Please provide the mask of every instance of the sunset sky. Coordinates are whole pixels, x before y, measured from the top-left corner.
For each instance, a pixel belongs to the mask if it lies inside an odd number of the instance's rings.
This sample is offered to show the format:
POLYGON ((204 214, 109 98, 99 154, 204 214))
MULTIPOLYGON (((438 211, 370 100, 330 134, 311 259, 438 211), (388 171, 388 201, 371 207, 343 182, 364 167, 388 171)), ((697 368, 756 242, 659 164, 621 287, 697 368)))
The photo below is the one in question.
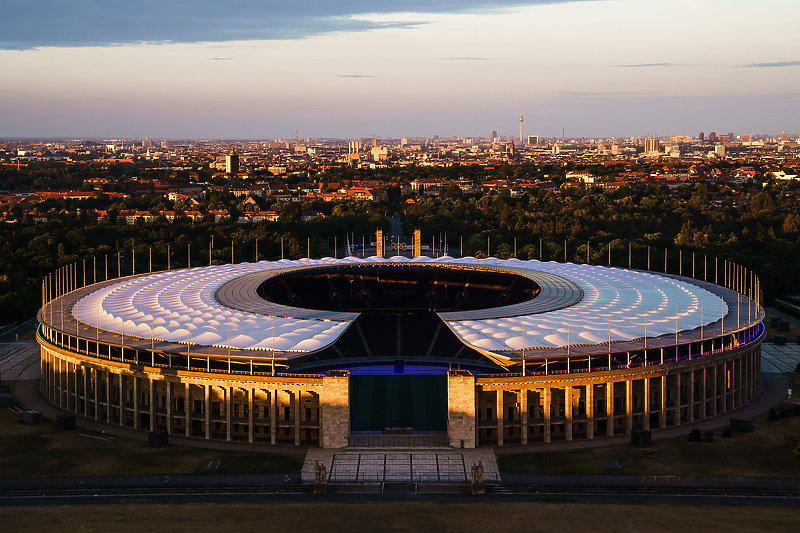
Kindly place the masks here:
POLYGON ((699 0, 477 1, 293 0, 182 0, 178 1, 4 0, 0 20, 0 137, 288 138, 299 128, 301 137, 488 136, 489 130, 518 136, 520 111, 525 115, 525 135, 581 137, 721 133, 798 133, 800 112, 800 3, 796 0, 699 0))

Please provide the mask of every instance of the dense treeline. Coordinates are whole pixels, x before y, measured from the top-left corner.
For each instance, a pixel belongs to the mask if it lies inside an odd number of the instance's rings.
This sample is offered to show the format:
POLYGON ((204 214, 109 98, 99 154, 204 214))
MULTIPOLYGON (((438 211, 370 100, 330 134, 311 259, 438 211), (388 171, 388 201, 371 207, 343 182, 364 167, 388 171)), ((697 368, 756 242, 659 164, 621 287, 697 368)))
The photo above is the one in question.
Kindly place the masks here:
MULTIPOLYGON (((800 214, 795 197, 800 188, 794 181, 759 187, 744 184, 739 190, 703 183, 684 186, 676 191, 658 187, 609 189, 575 187, 558 191, 536 190, 514 197, 506 190, 465 195, 455 186, 444 188, 438 196, 414 197, 414 203, 406 203, 395 186, 387 203, 343 202, 278 202, 257 198, 259 208, 277 210, 280 221, 254 224, 160 221, 144 224, 97 224, 87 211, 106 208, 112 215, 123 209, 170 209, 179 207, 163 198, 134 197, 114 201, 102 196, 87 201, 51 200, 37 205, 36 211, 48 214, 48 222, 33 225, 25 215, 16 223, 0 223, 0 325, 32 316, 40 304, 40 282, 44 275, 65 264, 77 263, 80 282, 86 260, 88 282, 104 279, 107 256, 109 277, 116 277, 118 252, 123 275, 150 270, 151 249, 153 270, 166 269, 168 249, 170 267, 185 267, 190 252, 192 266, 208 265, 209 244, 214 240, 213 263, 230 262, 232 245, 235 261, 253 261, 257 242, 259 259, 316 257, 332 254, 335 242, 340 250, 348 233, 357 242, 373 240, 375 228, 389 229, 387 215, 400 214, 408 241, 415 227, 422 230, 424 244, 436 244, 438 252, 445 234, 450 255, 513 257, 525 259, 565 260, 579 262, 588 260, 594 264, 607 264, 611 247, 611 265, 627 267, 629 246, 633 268, 646 268, 648 246, 651 250, 651 270, 664 271, 664 248, 669 248, 668 271, 692 275, 691 254, 696 254, 696 276, 704 277, 703 256, 732 260, 760 274, 766 297, 800 293, 800 214), (316 209, 326 216, 303 223, 301 213, 316 209), (683 266, 677 265, 682 250, 683 266)), ((227 207, 234 214, 249 208, 224 191, 212 194, 207 208, 227 207)), ((713 260, 708 260, 709 280, 713 281, 713 260)), ((416 177, 425 177, 421 169, 412 169, 416 177)), ((408 179, 408 169, 397 181, 408 179)))

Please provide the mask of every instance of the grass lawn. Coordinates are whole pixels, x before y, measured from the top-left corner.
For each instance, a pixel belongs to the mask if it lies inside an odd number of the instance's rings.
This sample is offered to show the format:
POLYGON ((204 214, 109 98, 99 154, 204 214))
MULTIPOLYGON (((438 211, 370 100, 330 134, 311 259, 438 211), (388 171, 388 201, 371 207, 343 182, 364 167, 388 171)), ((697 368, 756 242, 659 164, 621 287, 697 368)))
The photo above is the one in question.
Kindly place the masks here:
POLYGON ((210 450, 202 448, 171 446, 160 448, 150 448, 145 442, 123 439, 101 440, 81 435, 80 430, 58 431, 54 422, 46 421, 40 425, 29 425, 21 422, 21 416, 3 408, 0 412, 0 473, 7 478, 171 474, 278 474, 300 472, 305 455, 210 450), (220 461, 219 467, 214 470, 206 469, 210 461, 220 461))
POLYGON ((7 531, 45 532, 62 531, 114 531, 119 533, 157 530, 219 533, 249 531, 358 532, 455 532, 476 531, 512 533, 541 531, 551 533, 590 529, 596 533, 628 531, 667 532, 680 531, 746 531, 795 532, 800 521, 800 509, 785 507, 717 506, 703 505, 637 505, 518 502, 481 502, 449 503, 427 502, 389 502, 347 503, 318 500, 311 503, 209 503, 184 505, 141 503, 134 506, 121 504, 71 506, 0 507, 0 522, 7 531))
POLYGON ((721 431, 715 431, 713 442, 689 442, 686 437, 653 441, 652 447, 646 448, 623 445, 568 451, 551 451, 516 454, 497 454, 497 461, 500 471, 509 474, 573 474, 580 475, 601 474, 614 475, 741 476, 800 477, 800 456, 791 452, 786 443, 786 437, 800 435, 800 417, 788 417, 772 422, 763 416, 756 419, 754 433, 733 433, 731 438, 721 438, 721 431), (598 461, 617 461, 622 470, 601 470, 598 461))

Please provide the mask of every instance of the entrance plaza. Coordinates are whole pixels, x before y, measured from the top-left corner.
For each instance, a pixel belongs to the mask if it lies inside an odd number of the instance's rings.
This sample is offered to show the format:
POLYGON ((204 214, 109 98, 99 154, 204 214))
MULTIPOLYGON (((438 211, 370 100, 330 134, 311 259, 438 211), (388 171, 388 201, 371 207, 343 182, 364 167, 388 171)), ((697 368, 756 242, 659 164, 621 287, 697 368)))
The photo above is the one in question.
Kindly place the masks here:
POLYGON ((308 451, 302 471, 303 482, 314 482, 314 468, 317 463, 326 467, 329 483, 371 483, 394 482, 469 483, 472 466, 481 462, 484 469, 484 480, 490 482, 499 482, 500 478, 493 450, 489 448, 466 450, 455 450, 446 448, 426 450, 363 450, 357 449, 327 450, 315 448, 308 451))

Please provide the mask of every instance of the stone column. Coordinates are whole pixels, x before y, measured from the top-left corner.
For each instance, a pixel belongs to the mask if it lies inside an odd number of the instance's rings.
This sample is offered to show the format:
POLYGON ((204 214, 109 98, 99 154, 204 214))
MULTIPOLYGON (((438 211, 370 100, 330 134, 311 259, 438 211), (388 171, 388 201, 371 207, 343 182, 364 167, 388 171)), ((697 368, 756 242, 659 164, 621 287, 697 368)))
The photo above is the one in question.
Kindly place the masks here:
POLYGON ((205 404, 204 407, 204 420, 205 438, 210 440, 212 431, 211 412, 211 385, 206 385, 204 388, 205 399, 204 397, 205 404))
POLYGON ((140 380, 134 373, 133 380, 133 406, 134 412, 133 419, 133 425, 134 429, 139 429, 140 425, 140 384, 140 380))
POLYGON ((681 423, 681 401, 680 397, 681 383, 681 374, 677 372, 674 376, 674 390, 673 394, 674 398, 673 405, 674 405, 673 420, 674 425, 679 426, 681 423))
POLYGON ((226 430, 226 440, 231 442, 232 438, 232 415, 234 396, 234 391, 233 387, 229 386, 225 388, 225 401, 226 430))
MULTIPOLYGON (((270 391, 270 434, 271 444, 276 444, 277 440, 278 406, 277 399, 278 391, 276 387, 270 391)), ((348 444, 343 445, 337 447, 344 447, 348 444)), ((348 416, 349 414, 349 403, 348 405, 348 416)), ((349 434, 348 436, 348 443, 349 441, 349 434)), ((349 426, 349 420, 348 422, 348 428, 349 426)))
POLYGON ((520 389, 520 422, 521 440, 521 444, 525 445, 528 441, 528 389, 520 389))
POLYGON ((740 356, 736 361, 736 365, 735 369, 737 381, 736 394, 736 398, 735 407, 739 406, 744 402, 743 391, 743 360, 740 356))
POLYGON ((699 394, 700 396, 699 413, 699 417, 701 420, 706 418, 707 414, 707 368, 702 368, 702 374, 700 390, 699 394))
POLYGON ((248 442, 253 444, 254 440, 254 400, 255 390, 252 386, 248 391, 248 442))
POLYGON ((586 435, 588 439, 593 439, 594 437, 595 410, 594 399, 594 385, 589 383, 586 387, 586 410, 587 420, 586 435))
POLYGON ((84 416, 88 418, 89 416, 89 386, 88 373, 91 370, 85 367, 82 367, 83 385, 83 406, 84 416))
MULTIPOLYGON (((449 445, 454 448, 475 448, 477 442, 476 415, 476 383, 475 376, 466 371, 449 371, 447 378, 447 407, 448 411, 447 426, 449 445)), ((326 427, 328 423, 327 417, 324 421, 326 427)))
POLYGON ((607 436, 614 436, 614 382, 609 382, 605 384, 606 396, 606 410, 607 414, 606 431, 607 436))
POLYGON ((543 390, 543 403, 544 425, 544 442, 549 443, 551 440, 551 391, 549 387, 545 387, 543 390))
POLYGON ((728 362, 723 362, 721 365, 721 391, 720 412, 723 413, 727 411, 728 405, 727 398, 729 389, 728 384, 728 377, 727 373, 728 367, 728 362))
POLYGON ((688 390, 687 399, 687 408, 686 419, 688 423, 692 423, 694 420, 694 403, 695 373, 693 370, 688 373, 688 381, 687 386, 688 390))
POLYGON ((277 440, 278 424, 278 403, 277 401, 278 391, 276 387, 270 391, 270 434, 271 444, 276 444, 277 440))
POLYGON ((106 381, 106 422, 110 424, 112 421, 112 397, 111 376, 111 372, 107 370, 105 375, 106 381))
POLYGON ((709 416, 715 416, 717 413, 717 406, 718 398, 717 400, 718 390, 718 378, 717 365, 710 368, 711 388, 711 401, 710 405, 709 416))
POLYGON ((298 386, 297 390, 294 394, 294 416, 295 418, 294 423, 295 445, 299 446, 301 441, 301 437, 300 433, 301 429, 301 412, 302 396, 301 391, 298 386))
POLYGON ((126 408, 127 404, 125 382, 124 374, 121 372, 119 375, 119 403, 120 415, 119 426, 125 426, 126 424, 127 415, 126 408))
POLYGON ((504 438, 504 405, 503 390, 496 390, 496 406, 497 414, 496 412, 497 420, 497 445, 502 447, 504 438))
POLYGON ((174 422, 173 419, 174 391, 174 386, 173 382, 169 380, 165 382, 166 388, 166 395, 165 393, 166 405, 167 431, 169 435, 172 435, 174 422))
POLYGON ((666 384, 667 376, 663 374, 660 379, 660 402, 659 425, 660 428, 666 428, 667 424, 667 418, 666 413, 667 409, 666 398, 666 384))
POLYGON ((573 436, 573 408, 572 387, 568 385, 564 387, 565 411, 565 437, 567 441, 571 441, 573 436))
POLYGON ((100 385, 98 371, 94 370, 93 374, 93 378, 94 408, 94 419, 99 421, 100 414, 100 410, 99 393, 100 385))
MULTIPOLYGON (((323 448, 344 448, 349 444, 350 428, 349 393, 349 373, 339 371, 327 373, 323 378, 323 386, 321 396, 321 408, 325 421, 321 439, 323 448)), ((470 444, 465 441, 465 445, 470 444)))
POLYGON ((626 412, 625 433, 630 434, 632 430, 633 420, 633 381, 629 379, 625 381, 626 389, 626 412))
POLYGON ((148 376, 149 395, 150 407, 150 431, 154 431, 156 429, 157 413, 157 400, 155 386, 155 381, 152 376, 148 376))
POLYGON ((185 413, 184 411, 185 419, 185 437, 192 437, 192 407, 192 398, 191 385, 188 381, 185 384, 185 413))
POLYGON ((643 381, 643 411, 642 428, 645 430, 650 430, 650 377, 645 377, 643 381))

